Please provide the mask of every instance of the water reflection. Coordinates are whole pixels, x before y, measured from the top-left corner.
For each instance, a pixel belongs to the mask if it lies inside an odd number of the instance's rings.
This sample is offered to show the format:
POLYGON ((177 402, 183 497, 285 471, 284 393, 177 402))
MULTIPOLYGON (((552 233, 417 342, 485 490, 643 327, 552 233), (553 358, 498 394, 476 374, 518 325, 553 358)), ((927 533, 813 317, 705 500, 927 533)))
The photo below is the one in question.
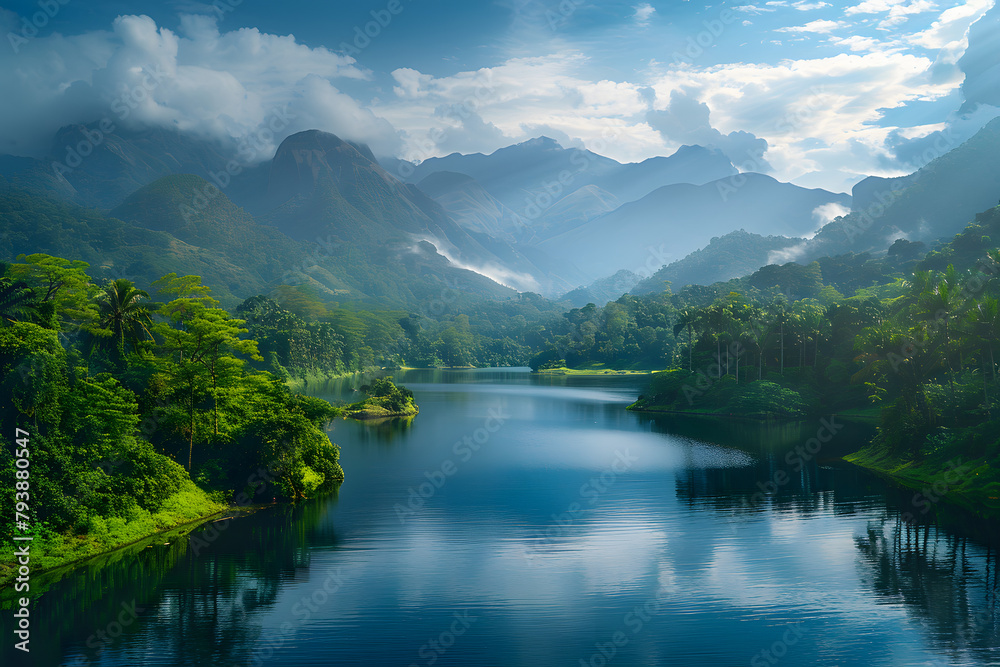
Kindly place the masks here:
POLYGON ((283 586, 308 571, 314 549, 335 547, 338 541, 332 528, 321 523, 330 510, 331 498, 290 506, 275 506, 244 518, 203 526, 167 545, 117 552, 115 562, 92 562, 51 586, 32 609, 32 624, 41 638, 32 641, 29 663, 5 641, 2 655, 4 665, 127 665, 162 664, 167 665, 246 664, 246 658, 261 638, 263 626, 260 620, 274 604, 283 586))
MULTIPOLYGON (((416 419, 375 424, 338 420, 330 435, 341 447, 347 479, 338 498, 272 508, 238 521, 208 540, 210 528, 171 543, 87 568, 54 585, 37 606, 37 626, 47 633, 34 664, 167 665, 430 665, 513 665, 586 664, 618 630, 629 634, 609 665, 746 665, 797 622, 804 631, 781 665, 997 664, 1000 654, 995 612, 996 564, 991 525, 960 518, 944 505, 937 508, 937 524, 912 526, 900 521, 910 496, 834 459, 866 436, 862 426, 846 427, 799 467, 788 456, 817 433, 818 423, 774 424, 636 415, 624 411, 642 381, 631 378, 538 377, 515 369, 491 372, 409 371, 396 378, 414 389, 422 411, 416 419), (133 598, 143 610, 101 654, 86 642, 98 629, 107 628, 133 598), (453 447, 482 428, 491 409, 506 415, 503 424, 466 460, 453 447), (463 612, 476 619, 445 653, 428 649, 463 612), (627 614, 655 599, 657 612, 637 627, 627 614), (407 514, 398 513, 422 484, 431 484, 407 514), (455 463, 455 472, 439 476, 446 460, 455 463)), ((15 663, 6 645, 3 665, 15 663)))
POLYGON ((859 576, 882 604, 901 605, 914 617, 929 642, 955 664, 967 664, 995 659, 1000 640, 997 604, 997 553, 990 548, 972 543, 967 539, 943 531, 935 524, 915 524, 887 515, 882 520, 869 522, 866 535, 856 537, 859 576))

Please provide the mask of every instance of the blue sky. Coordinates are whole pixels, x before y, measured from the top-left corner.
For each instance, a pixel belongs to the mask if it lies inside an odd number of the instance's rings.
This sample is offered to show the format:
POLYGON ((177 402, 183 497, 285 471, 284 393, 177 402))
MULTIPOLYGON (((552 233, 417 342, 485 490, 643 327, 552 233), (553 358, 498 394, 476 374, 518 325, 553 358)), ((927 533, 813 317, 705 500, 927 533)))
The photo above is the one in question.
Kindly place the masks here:
POLYGON ((754 4, 684 2, 589 2, 585 0, 500 0, 493 2, 394 0, 336 3, 309 0, 215 0, 214 4, 182 0, 173 3, 40 0, 8 3, 0 11, 0 28, 7 37, 0 47, 0 152, 42 155, 58 126, 110 116, 123 124, 160 124, 223 141, 236 141, 267 126, 279 109, 293 118, 274 139, 311 126, 370 143, 377 153, 417 159, 454 152, 486 152, 542 134, 628 162, 671 153, 687 142, 722 148, 738 166, 803 185, 844 191, 863 176, 905 174, 970 136, 1000 111, 1000 11, 991 0, 948 1, 930 0, 768 0, 754 4), (127 118, 116 118, 111 104, 129 94, 136 97, 127 118))

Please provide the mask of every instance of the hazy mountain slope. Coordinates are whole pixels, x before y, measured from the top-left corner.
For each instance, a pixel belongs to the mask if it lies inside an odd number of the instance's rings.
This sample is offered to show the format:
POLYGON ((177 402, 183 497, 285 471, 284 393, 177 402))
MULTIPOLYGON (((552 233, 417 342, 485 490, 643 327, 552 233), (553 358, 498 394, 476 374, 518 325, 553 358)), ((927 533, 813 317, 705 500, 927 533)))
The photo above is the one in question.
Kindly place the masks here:
POLYGON ((623 268, 639 273, 653 271, 672 260, 678 259, 709 243, 712 238, 740 228, 764 235, 800 236, 814 231, 817 223, 813 213, 819 206, 833 202, 846 206, 851 198, 819 190, 808 190, 758 174, 743 174, 738 188, 730 179, 699 186, 682 184, 663 187, 640 200, 626 204, 610 213, 541 243, 540 247, 555 257, 570 261, 594 279, 614 273, 623 268))
POLYGON ((4 156, 0 161, 0 173, 8 182, 31 191, 52 193, 82 205, 108 209, 122 202, 127 195, 163 176, 181 173, 192 173, 208 178, 213 171, 224 171, 228 160, 222 147, 174 130, 151 128, 136 130, 118 126, 112 133, 102 132, 98 123, 64 126, 54 137, 50 157, 40 160, 4 156))
POLYGON ((651 276, 639 282, 630 291, 634 294, 658 293, 664 290, 664 283, 669 281, 674 292, 690 284, 707 285, 749 275, 773 260, 782 263, 788 260, 779 259, 775 253, 802 243, 803 239, 790 238, 781 236, 763 236, 740 229, 720 237, 713 238, 708 245, 662 268, 651 276))
POLYGON ((460 225, 468 231, 480 234, 487 234, 495 238, 513 242, 521 235, 525 226, 523 221, 482 187, 474 178, 465 174, 444 171, 432 173, 417 183, 417 188, 432 198, 460 225))
POLYGON ((571 192, 588 185, 596 185, 623 201, 636 199, 663 185, 678 183, 702 184, 734 174, 736 170, 722 153, 696 146, 685 146, 669 157, 651 158, 640 163, 622 164, 584 149, 563 147, 549 137, 541 137, 500 149, 489 155, 479 153, 467 155, 457 154, 424 160, 417 166, 393 160, 387 162, 394 174, 405 174, 410 182, 417 182, 437 171, 461 172, 475 179, 490 193, 519 216, 533 219, 544 213, 554 203, 571 192))
POLYGON ((199 275, 213 288, 213 294, 226 305, 233 305, 250 293, 259 293, 266 288, 262 267, 250 266, 216 249, 200 247, 186 243, 165 232, 142 228, 72 204, 42 198, 27 192, 13 189, 0 193, 0 254, 3 260, 11 261, 19 254, 43 253, 70 259, 87 261, 91 266, 91 274, 99 278, 126 278, 147 286, 154 280, 170 272, 199 275))
POLYGON ((615 195, 595 185, 589 185, 578 189, 559 200, 550 207, 536 220, 530 221, 531 239, 536 242, 564 233, 618 208, 622 203, 615 195))
POLYGON ((1000 197, 1000 117, 992 121, 966 142, 930 162, 913 174, 895 179, 868 178, 854 187, 858 197, 851 214, 828 224, 809 244, 807 256, 812 257, 848 252, 883 251, 897 238, 926 241, 950 236, 960 231, 977 213, 994 205, 1000 197))
POLYGON ((578 288, 567 293, 561 297, 559 301, 567 301, 575 307, 582 307, 590 303, 600 306, 617 299, 623 294, 630 292, 641 279, 639 275, 627 270, 621 270, 614 275, 597 280, 587 286, 578 288))
POLYGON ((192 175, 175 175, 162 178, 130 195, 122 204, 111 211, 109 215, 140 227, 166 232, 188 244, 214 250, 256 276, 256 283, 263 285, 278 280, 287 269, 289 259, 305 253, 306 245, 293 240, 276 229, 260 224, 221 193, 209 197, 203 194, 214 192, 203 178, 192 175))

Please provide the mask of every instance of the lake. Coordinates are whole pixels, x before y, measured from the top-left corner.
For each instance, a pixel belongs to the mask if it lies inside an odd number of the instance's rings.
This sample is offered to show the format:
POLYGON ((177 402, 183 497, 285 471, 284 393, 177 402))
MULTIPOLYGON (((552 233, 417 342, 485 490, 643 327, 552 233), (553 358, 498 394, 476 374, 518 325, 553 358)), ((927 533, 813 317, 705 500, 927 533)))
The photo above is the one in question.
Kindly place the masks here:
MULTIPOLYGON (((395 374, 416 395, 420 416, 374 424, 338 421, 330 429, 347 477, 338 494, 291 506, 273 506, 243 518, 202 528, 185 537, 79 568, 50 587, 33 612, 32 663, 12 649, 10 611, 3 611, 3 665, 484 665, 593 665, 1000 665, 995 524, 972 521, 944 505, 923 513, 924 502, 836 459, 859 446, 871 428, 830 418, 783 425, 628 413, 624 408, 640 393, 644 378, 537 376, 521 368, 460 371, 408 371, 395 374)), ((351 399, 351 380, 323 388, 331 399, 351 399)))

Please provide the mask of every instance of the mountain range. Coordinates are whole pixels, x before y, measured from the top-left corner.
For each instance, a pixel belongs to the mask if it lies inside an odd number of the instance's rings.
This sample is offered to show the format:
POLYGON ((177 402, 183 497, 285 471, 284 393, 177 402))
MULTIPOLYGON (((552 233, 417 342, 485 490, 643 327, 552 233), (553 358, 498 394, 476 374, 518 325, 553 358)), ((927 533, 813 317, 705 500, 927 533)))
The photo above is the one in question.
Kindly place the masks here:
POLYGON ((154 280, 166 269, 203 274, 228 301, 293 281, 329 300, 411 308, 446 286, 485 298, 507 298, 521 290, 577 302, 585 298, 614 298, 616 290, 655 291, 664 284, 708 283, 745 275, 771 261, 804 261, 845 252, 884 252, 897 239, 928 242, 955 234, 974 214, 995 204, 1000 184, 1000 121, 993 121, 973 138, 907 176, 894 179, 869 178, 856 185, 851 196, 782 183, 764 174, 740 174, 720 151, 686 145, 670 156, 626 164, 542 137, 488 154, 452 155, 415 164, 393 159, 377 160, 368 147, 315 129, 286 137, 272 157, 249 165, 225 147, 173 130, 151 128, 101 135, 96 125, 65 127, 54 138, 50 158, 0 156, 0 250, 7 260, 24 251, 78 256, 110 273, 154 280), (29 218, 38 220, 34 234, 21 228, 29 218))

